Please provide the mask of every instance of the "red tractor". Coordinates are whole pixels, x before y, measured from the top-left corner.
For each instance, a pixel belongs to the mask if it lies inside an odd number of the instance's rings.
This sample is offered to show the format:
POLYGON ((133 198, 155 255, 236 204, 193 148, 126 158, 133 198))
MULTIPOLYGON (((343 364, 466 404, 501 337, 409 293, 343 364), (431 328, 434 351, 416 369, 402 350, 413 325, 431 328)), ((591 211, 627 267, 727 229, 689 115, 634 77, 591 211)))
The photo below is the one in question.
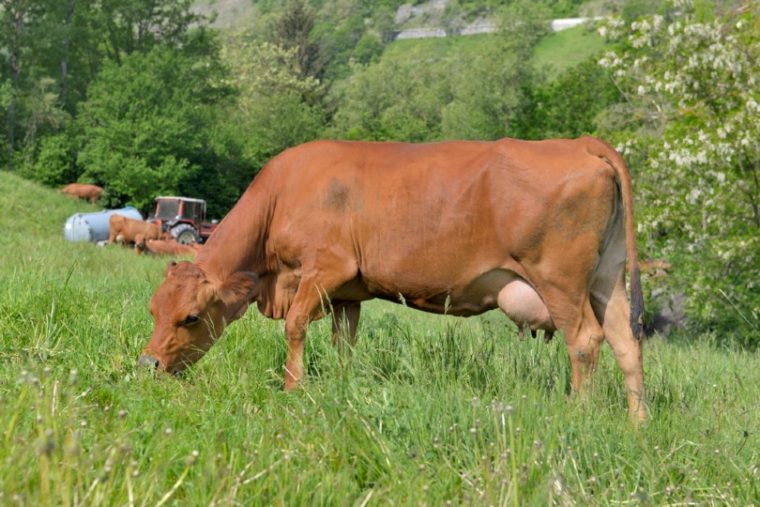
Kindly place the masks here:
POLYGON ((169 233, 180 244, 203 243, 211 234, 218 224, 218 220, 206 221, 206 204, 205 200, 184 197, 164 196, 158 196, 156 200, 155 212, 149 217, 148 221, 159 223, 163 231, 169 233))

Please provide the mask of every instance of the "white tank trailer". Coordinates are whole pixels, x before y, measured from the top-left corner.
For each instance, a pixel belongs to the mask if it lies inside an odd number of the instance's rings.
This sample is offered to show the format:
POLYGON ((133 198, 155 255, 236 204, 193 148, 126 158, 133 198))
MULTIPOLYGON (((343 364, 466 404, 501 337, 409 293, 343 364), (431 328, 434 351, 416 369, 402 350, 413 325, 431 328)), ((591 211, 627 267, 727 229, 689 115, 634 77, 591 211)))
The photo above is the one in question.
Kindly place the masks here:
POLYGON ((107 240, 109 235, 109 220, 112 215, 116 214, 141 221, 143 218, 138 210, 130 206, 119 209, 105 210, 96 212, 86 213, 78 213, 69 217, 65 223, 64 228, 64 238, 69 241, 76 242, 87 241, 98 242, 107 240))

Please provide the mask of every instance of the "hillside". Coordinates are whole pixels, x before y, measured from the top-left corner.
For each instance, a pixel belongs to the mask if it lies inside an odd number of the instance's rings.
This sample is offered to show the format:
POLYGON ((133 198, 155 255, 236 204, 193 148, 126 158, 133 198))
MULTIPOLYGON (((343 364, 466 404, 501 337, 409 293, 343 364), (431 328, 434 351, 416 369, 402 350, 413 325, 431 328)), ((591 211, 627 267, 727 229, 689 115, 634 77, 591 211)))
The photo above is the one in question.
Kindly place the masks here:
MULTIPOLYGON (((548 34, 538 45, 535 52, 535 62, 538 67, 548 67, 550 76, 555 76, 563 70, 576 64, 597 53, 605 46, 600 36, 590 26, 578 26, 573 28, 548 34)), ((404 39, 391 42, 383 51, 383 58, 403 59, 408 52, 419 55, 421 50, 428 53, 431 59, 439 59, 460 54, 466 57, 473 56, 483 49, 483 42, 492 35, 484 34, 459 36, 404 39)), ((258 5, 250 0, 198 0, 195 5, 196 11, 204 15, 214 15, 212 26, 223 31, 249 28, 257 25, 258 5)), ((440 27, 446 2, 437 0, 420 3, 416 5, 405 4, 397 9, 394 18, 394 26, 395 30, 424 27, 440 27)), ((477 2, 469 2, 469 9, 473 10, 477 2)), ((478 18, 481 24, 489 18, 478 18)), ((592 12, 597 16, 600 12, 598 8, 592 12)))
POLYGON ((197 13, 212 18, 211 26, 220 29, 239 29, 251 24, 255 17, 256 9, 252 0, 196 0, 194 3, 194 9, 197 13))
MULTIPOLYGON (((437 28, 446 23, 448 12, 447 7, 458 8, 461 23, 466 24, 475 22, 482 23, 490 20, 495 9, 494 4, 485 0, 465 1, 458 6, 447 0, 420 0, 415 1, 395 1, 378 2, 371 12, 390 10, 395 31, 414 28, 437 28), (398 6, 392 9, 387 6, 398 6)), ((194 0, 193 9, 200 14, 212 17, 212 26, 224 30, 250 27, 262 10, 268 13, 283 8, 286 2, 274 3, 270 1, 250 0, 194 0)), ((584 0, 573 2, 547 2, 551 7, 548 13, 554 18, 562 18, 591 15, 596 16, 607 12, 609 8, 598 0, 584 0)), ((312 2, 312 6, 318 10, 345 11, 356 8, 359 2, 344 2, 336 5, 329 2, 312 2)))
POLYGON ((694 337, 687 343, 648 342, 645 353, 650 423, 634 433, 626 421, 622 377, 606 347, 589 397, 581 400, 567 395, 570 373, 564 344, 559 338, 547 345, 538 340, 519 341, 504 317, 494 312, 472 319, 432 316, 383 302, 364 304, 357 348, 350 362, 340 358, 331 345, 329 319, 311 325, 306 350, 308 378, 301 390, 288 394, 281 392, 285 346, 281 322, 268 321, 252 308, 189 373, 178 379, 135 368, 135 361, 152 331, 147 301, 162 278, 166 260, 138 257, 125 248, 66 243, 60 230, 68 214, 93 208, 0 170, 0 281, 0 457, 0 502, 13 497, 28 505, 67 504, 74 498, 82 504, 270 504, 281 505, 431 504, 591 504, 630 502, 632 492, 654 504, 724 502, 730 505, 750 505, 759 495, 757 476, 759 411, 752 410, 760 384, 756 353, 719 349, 694 337))
POLYGON ((555 76, 562 71, 587 59, 601 52, 605 47, 605 42, 595 30, 586 26, 579 26, 562 31, 552 33, 543 38, 535 48, 534 57, 534 64, 539 67, 550 67, 550 75, 555 76))
MULTIPOLYGON (((596 31, 586 26, 579 26, 563 31, 549 34, 541 40, 534 50, 534 65, 543 68, 548 68, 551 76, 555 76, 563 70, 575 65, 600 52, 605 46, 604 41, 596 31)), ((382 55, 382 59, 393 59, 400 60, 406 58, 410 54, 417 56, 423 52, 433 61, 452 56, 460 56, 466 59, 474 57, 485 49, 487 41, 495 35, 485 34, 475 35, 443 38, 416 39, 398 40, 389 44, 382 55)))

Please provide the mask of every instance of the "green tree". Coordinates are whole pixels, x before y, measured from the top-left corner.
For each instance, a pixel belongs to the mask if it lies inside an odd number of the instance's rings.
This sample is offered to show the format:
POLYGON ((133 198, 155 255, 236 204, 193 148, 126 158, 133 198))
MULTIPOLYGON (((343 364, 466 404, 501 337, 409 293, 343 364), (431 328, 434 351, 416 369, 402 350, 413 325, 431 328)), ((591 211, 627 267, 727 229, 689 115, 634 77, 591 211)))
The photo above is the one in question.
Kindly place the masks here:
POLYGON ((119 63, 124 56, 136 52, 146 52, 157 46, 170 47, 184 51, 198 46, 196 36, 189 33, 192 25, 194 32, 202 32, 201 19, 190 11, 191 1, 157 0, 0 0, 0 45, 4 49, 0 54, 0 81, 6 84, 8 102, 4 109, 5 129, 9 159, 30 176, 41 167, 38 160, 44 137, 59 134, 68 127, 70 117, 77 114, 78 104, 86 98, 87 87, 91 84, 107 59, 119 63))
POLYGON ((677 267, 670 282, 688 294, 688 311, 694 324, 715 331, 722 338, 753 345, 760 344, 760 129, 760 65, 760 27, 756 22, 759 12, 749 4, 742 12, 705 22, 686 6, 669 21, 661 16, 646 17, 629 24, 615 19, 601 30, 618 42, 620 48, 605 55, 599 63, 610 71, 627 99, 618 110, 615 130, 608 133, 634 164, 641 203, 646 203, 639 214, 649 251, 669 259, 677 267))
POLYGON ((479 54, 473 61, 463 60, 455 63, 451 76, 454 99, 444 108, 442 131, 444 136, 450 138, 481 139, 495 139, 508 136, 527 137, 530 126, 525 120, 532 103, 532 89, 541 82, 531 62, 533 47, 548 31, 547 11, 529 2, 518 1, 501 11, 501 25, 499 35, 490 41, 490 46, 479 54))
POLYGON ((95 0, 35 0, 39 7, 40 16, 36 22, 35 43, 30 48, 31 52, 30 59, 36 71, 35 79, 53 80, 55 84, 50 88, 58 93, 61 107, 71 114, 75 113, 77 103, 84 98, 87 86, 99 69, 102 56, 100 42, 102 33, 96 25, 96 21, 100 14, 99 5, 95 0))
POLYGON ((566 70, 555 79, 532 89, 532 103, 524 118, 521 118, 523 137, 534 139, 562 137, 574 138, 584 134, 591 134, 597 131, 597 117, 613 104, 617 104, 622 98, 612 79, 611 73, 597 65, 597 58, 591 58, 566 70))
POLYGON ((65 183, 76 181, 81 174, 81 170, 76 164, 76 141, 67 131, 59 134, 45 136, 40 141, 39 152, 33 160, 22 168, 21 174, 30 179, 52 186, 58 186, 65 183))
POLYGON ((158 45, 166 45, 177 47, 185 43, 192 25, 203 20, 191 10, 193 0, 102 0, 93 14, 97 25, 102 31, 102 47, 107 57, 119 63, 124 56, 137 52, 146 52, 158 45))
MULTIPOLYGON (((228 139, 236 139, 248 164, 257 171, 270 157, 289 147, 318 137, 324 128, 326 119, 325 112, 320 104, 308 99, 324 95, 323 86, 317 78, 302 75, 297 47, 288 49, 271 43, 254 41, 241 34, 233 34, 224 41, 223 59, 231 68, 231 83, 239 92, 236 102, 227 114, 229 128, 222 127, 228 134, 228 139)), ((253 175, 252 171, 246 176, 245 185, 253 175)))
POLYGON ((315 12, 306 5, 303 0, 290 0, 284 12, 273 24, 271 42, 281 47, 294 50, 299 73, 302 78, 311 77, 319 79, 324 73, 325 65, 320 42, 311 35, 315 25, 315 12))
POLYGON ((441 138, 441 110, 450 98, 446 68, 446 64, 440 62, 421 64, 426 58, 422 50, 403 59, 383 59, 377 63, 366 66, 354 65, 352 75, 337 91, 340 97, 340 105, 335 115, 331 135, 350 139, 424 141, 441 138))
POLYGON ((83 177, 105 184, 110 204, 119 204, 128 201, 146 210, 157 193, 184 193, 192 188, 194 196, 206 198, 214 211, 227 206, 237 193, 233 184, 225 184, 228 175, 218 173, 218 156, 212 148, 212 130, 218 120, 216 116, 230 95, 231 89, 225 83, 227 70, 219 62, 216 47, 203 40, 190 42, 185 52, 157 46, 146 54, 136 53, 122 57, 122 63, 108 62, 88 91, 88 100, 82 105, 78 125, 81 130, 82 146, 77 161, 84 169, 83 177), (199 178, 211 182, 219 180, 218 184, 205 188, 196 184, 199 178))
POLYGON ((18 137, 18 129, 21 116, 20 105, 22 94, 31 73, 23 72, 25 68, 33 66, 29 60, 32 45, 37 39, 33 36, 38 32, 37 28, 41 14, 41 4, 33 0, 1 0, 0 5, 0 46, 4 48, 2 55, 4 62, 2 76, 9 84, 9 99, 6 114, 6 133, 8 146, 11 151, 16 148, 18 137))

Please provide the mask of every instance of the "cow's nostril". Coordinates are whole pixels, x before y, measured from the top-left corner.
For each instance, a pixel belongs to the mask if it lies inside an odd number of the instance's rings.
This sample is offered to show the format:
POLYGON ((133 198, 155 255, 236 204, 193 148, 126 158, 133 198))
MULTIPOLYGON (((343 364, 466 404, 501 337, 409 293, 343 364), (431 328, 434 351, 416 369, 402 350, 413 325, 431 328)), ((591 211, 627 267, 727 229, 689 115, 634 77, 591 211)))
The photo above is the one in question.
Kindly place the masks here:
POLYGON ((160 364, 158 360, 149 355, 142 355, 138 361, 138 366, 145 366, 152 367, 157 369, 160 364))

